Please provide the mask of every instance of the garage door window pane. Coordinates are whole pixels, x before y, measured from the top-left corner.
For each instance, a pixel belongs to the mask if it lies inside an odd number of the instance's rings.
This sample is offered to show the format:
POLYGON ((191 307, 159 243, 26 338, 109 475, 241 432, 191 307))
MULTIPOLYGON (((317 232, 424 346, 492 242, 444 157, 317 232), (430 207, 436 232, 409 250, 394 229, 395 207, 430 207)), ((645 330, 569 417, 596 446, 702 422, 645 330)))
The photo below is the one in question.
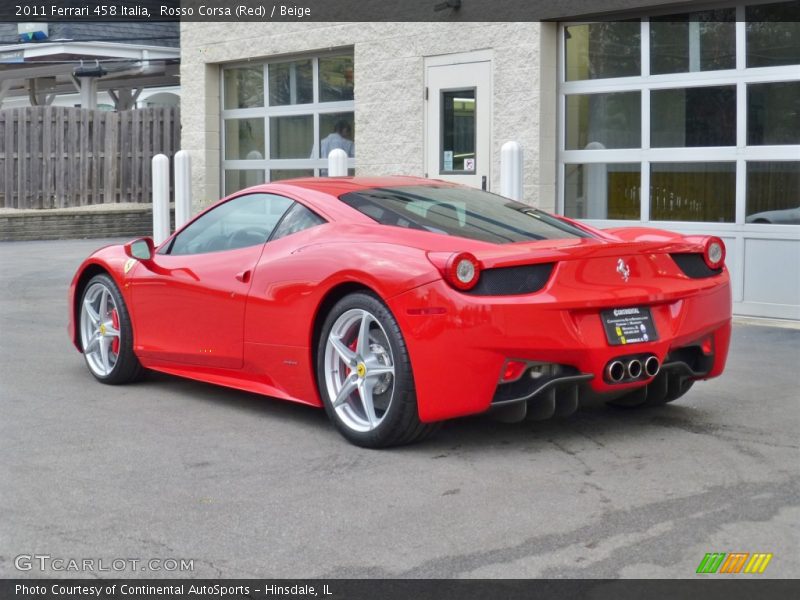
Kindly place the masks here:
POLYGON ((641 115, 640 92, 629 92, 570 95, 566 97, 566 150, 585 149, 634 148, 641 147, 641 115))
POLYGON ((264 158, 264 147, 265 143, 264 118, 256 118, 252 119, 225 119, 225 160, 258 160, 264 158))
POLYGON ((566 70, 567 81, 578 80, 636 76, 641 75, 640 46, 640 21, 604 22, 569 26, 565 28, 566 70))
POLYGON ((735 8, 650 18, 651 61, 650 66, 651 74, 678 73, 692 72, 735 68, 735 8))
POLYGON ((270 181, 272 182, 281 180, 305 177, 314 177, 314 169, 274 169, 270 171, 270 181))
POLYGON ((709 87, 656 90, 651 91, 651 147, 659 147, 735 146, 736 142, 736 86, 709 87))
POLYGON ((263 82, 263 67, 253 67, 251 68, 233 68, 225 69, 223 73, 223 83, 224 109, 231 109, 260 107, 264 106, 263 82))
POLYGON ((565 164, 565 215, 574 218, 603 219, 640 219, 641 172, 639 163, 600 163, 596 164, 565 164))
POLYGON ((773 162, 747 162, 746 206, 747 212, 746 222, 750 223, 800 224, 800 162, 790 161, 777 161, 773 162))
POLYGON ((735 177, 736 166, 734 162, 704 162, 702 163, 655 163, 651 164, 650 204, 651 220, 725 222, 733 222, 735 217, 735 177))
POLYGON ((758 67, 800 64, 800 0, 763 5, 747 6, 745 10, 746 26, 746 67, 758 67))
POLYGON ((248 187, 264 183, 264 170, 225 170, 224 174, 225 184, 224 188, 226 196, 248 187))
POLYGON ((747 140, 748 145, 767 145, 800 144, 800 81, 758 84, 747 85, 747 127, 748 131, 747 140))
POLYGON ((320 85, 319 96, 320 102, 349 101, 354 99, 353 56, 336 56, 336 57, 319 58, 319 77, 320 85))
POLYGON ((313 85, 312 64, 309 60, 269 64, 269 92, 270 106, 278 106, 300 104, 305 104, 313 102, 313 85))
POLYGON ((274 117, 270 118, 270 159, 313 158, 312 154, 314 142, 313 137, 313 115, 304 115, 300 116, 274 117))
POLYGON ((331 151, 338 148, 344 150, 350 158, 355 156, 355 135, 354 112, 346 112, 344 113, 330 113, 320 114, 319 119, 319 133, 320 137, 318 146, 320 158, 326 158, 331 151))

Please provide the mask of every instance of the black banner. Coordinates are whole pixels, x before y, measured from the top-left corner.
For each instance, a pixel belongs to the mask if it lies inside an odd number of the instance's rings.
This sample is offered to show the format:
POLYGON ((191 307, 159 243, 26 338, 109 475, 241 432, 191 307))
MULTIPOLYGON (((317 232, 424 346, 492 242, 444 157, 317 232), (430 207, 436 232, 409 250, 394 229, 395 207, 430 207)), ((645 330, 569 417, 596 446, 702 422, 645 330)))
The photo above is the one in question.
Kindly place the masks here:
POLYGON ((739 600, 800 597, 800 580, 772 580, 750 575, 722 579, 699 575, 696 579, 678 580, 382 580, 128 580, 119 579, 0 580, 0 597, 4 600, 221 600, 257 600, 282 598, 332 600, 531 600, 591 598, 595 600, 616 600, 648 598, 685 598, 693 596, 705 599, 739 600))
MULTIPOLYGON (((673 2, 662 0, 362 0, 294 0, 285 2, 272 0, 127 0, 123 3, 116 0, 4 0, 0 4, 0 22, 113 21, 138 22, 185 21, 274 22, 320 21, 353 22, 386 21, 411 21, 516 22, 550 20, 609 19, 628 17, 632 11, 666 14, 691 10, 690 2, 673 2)), ((786 21, 800 21, 800 7, 797 2, 786 2, 779 14, 772 11, 765 17, 786 21)))

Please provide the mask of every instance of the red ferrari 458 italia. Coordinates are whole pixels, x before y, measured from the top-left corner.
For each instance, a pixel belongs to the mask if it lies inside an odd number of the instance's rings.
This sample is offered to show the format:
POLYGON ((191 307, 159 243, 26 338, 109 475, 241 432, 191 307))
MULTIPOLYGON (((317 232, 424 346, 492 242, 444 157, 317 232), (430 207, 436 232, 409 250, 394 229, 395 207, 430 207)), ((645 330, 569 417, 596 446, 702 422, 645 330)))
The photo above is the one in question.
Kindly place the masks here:
POLYGON ((298 179, 249 188, 224 199, 197 216, 157 248, 149 237, 97 250, 79 267, 70 287, 70 335, 96 380, 115 385, 133 380, 145 368, 325 408, 338 430, 355 445, 378 447, 409 443, 427 436, 441 420, 489 411, 506 420, 537 419, 572 413, 582 402, 598 399, 620 406, 658 405, 678 399, 697 381, 722 374, 730 339, 731 295, 723 242, 718 237, 686 236, 640 227, 600 230, 476 189, 419 177, 298 179))

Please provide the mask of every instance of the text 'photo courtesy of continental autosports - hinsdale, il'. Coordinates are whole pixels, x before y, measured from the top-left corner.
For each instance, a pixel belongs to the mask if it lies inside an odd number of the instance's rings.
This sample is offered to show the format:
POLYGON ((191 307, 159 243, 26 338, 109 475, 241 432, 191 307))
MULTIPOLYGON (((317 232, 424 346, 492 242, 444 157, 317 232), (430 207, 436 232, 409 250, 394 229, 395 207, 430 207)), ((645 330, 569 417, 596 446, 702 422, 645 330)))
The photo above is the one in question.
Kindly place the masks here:
POLYGON ((70 336, 96 379, 109 385, 130 382, 146 368, 323 408, 346 439, 361 446, 380 447, 415 442, 432 433, 442 420, 486 412, 507 421, 569 415, 584 403, 598 401, 625 407, 661 405, 683 396, 695 382, 719 376, 725 367, 731 328, 731 295, 723 242, 715 236, 688 236, 641 227, 600 230, 484 191, 429 179, 405 177, 366 178, 342 177, 283 181, 242 190, 205 210, 156 248, 149 237, 97 250, 77 270, 70 289, 70 336))

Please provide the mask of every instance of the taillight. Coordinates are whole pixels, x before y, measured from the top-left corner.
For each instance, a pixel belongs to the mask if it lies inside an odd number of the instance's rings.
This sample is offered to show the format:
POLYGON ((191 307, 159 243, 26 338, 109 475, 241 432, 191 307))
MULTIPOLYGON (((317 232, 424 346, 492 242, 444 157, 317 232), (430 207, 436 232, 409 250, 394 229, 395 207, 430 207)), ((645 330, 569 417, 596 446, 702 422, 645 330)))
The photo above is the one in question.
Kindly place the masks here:
POLYGON ((473 288, 477 283, 480 277, 480 264, 476 258, 471 254, 467 252, 462 252, 452 255, 447 262, 444 271, 444 276, 447 282, 458 290, 468 290, 473 288))
POLYGON ((709 237, 705 244, 703 256, 706 265, 711 269, 719 269, 723 266, 726 254, 725 246, 722 240, 717 237, 709 237))

